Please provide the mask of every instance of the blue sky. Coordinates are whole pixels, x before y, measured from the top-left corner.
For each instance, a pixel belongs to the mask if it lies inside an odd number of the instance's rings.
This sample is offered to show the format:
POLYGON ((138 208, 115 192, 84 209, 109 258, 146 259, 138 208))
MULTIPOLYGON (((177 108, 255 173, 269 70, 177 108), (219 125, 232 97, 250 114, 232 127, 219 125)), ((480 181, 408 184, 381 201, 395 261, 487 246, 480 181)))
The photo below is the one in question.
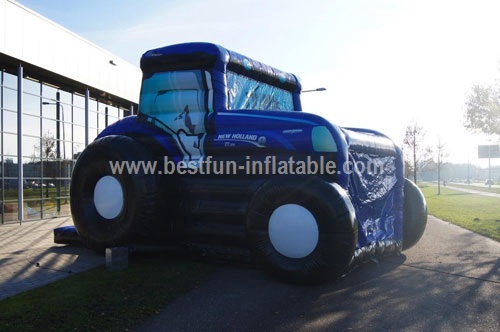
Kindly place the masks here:
POLYGON ((410 121, 417 121, 427 130, 427 145, 436 146, 439 139, 444 142, 450 161, 480 163, 477 159, 477 144, 489 144, 488 137, 473 135, 463 129, 464 101, 473 84, 490 82, 499 77, 500 43, 498 43, 500 2, 493 0, 459 1, 437 0, 343 0, 319 1, 207 0, 203 1, 119 0, 97 1, 19 0, 20 3, 132 63, 138 65, 141 54, 149 49, 176 43, 192 41, 210 41, 299 76, 305 89, 320 87, 326 87, 328 91, 303 94, 303 110, 323 116, 338 125, 376 129, 390 136, 396 143, 401 144, 406 126, 410 121))

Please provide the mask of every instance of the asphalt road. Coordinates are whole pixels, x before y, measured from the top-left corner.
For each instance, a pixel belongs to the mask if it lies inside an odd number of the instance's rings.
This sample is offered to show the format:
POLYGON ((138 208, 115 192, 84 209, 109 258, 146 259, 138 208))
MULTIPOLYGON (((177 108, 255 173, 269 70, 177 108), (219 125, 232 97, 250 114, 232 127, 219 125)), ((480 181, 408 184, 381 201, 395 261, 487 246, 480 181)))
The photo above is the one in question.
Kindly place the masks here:
POLYGON ((140 326, 136 331, 463 331, 500 331, 500 243, 494 241, 429 216, 428 226, 421 241, 402 255, 364 264, 340 280, 317 286, 300 286, 287 284, 271 279, 261 270, 230 267, 222 267, 199 287, 173 302, 157 315, 140 326))

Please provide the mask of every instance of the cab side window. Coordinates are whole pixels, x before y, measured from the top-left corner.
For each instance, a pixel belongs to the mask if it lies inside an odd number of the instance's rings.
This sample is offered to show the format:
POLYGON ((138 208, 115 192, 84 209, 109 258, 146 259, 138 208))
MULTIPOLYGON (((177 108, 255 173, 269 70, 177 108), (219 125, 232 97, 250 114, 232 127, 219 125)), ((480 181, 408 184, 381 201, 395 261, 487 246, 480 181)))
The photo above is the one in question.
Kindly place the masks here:
POLYGON ((288 91, 276 87, 230 71, 228 71, 227 76, 228 110, 276 110, 293 111, 294 109, 292 93, 288 91))

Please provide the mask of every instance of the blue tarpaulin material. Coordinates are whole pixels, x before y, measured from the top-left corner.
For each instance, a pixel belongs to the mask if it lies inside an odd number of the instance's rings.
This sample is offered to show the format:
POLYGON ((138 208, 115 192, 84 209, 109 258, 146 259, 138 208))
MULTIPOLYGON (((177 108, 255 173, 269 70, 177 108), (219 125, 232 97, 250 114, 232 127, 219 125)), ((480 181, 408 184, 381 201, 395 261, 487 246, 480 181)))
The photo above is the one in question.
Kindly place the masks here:
POLYGON ((348 145, 349 167, 348 193, 355 209, 358 222, 358 248, 376 245, 393 245, 400 246, 402 241, 403 212, 404 204, 403 192, 404 178, 401 150, 395 146, 390 139, 377 132, 360 129, 349 129, 343 128, 348 145))

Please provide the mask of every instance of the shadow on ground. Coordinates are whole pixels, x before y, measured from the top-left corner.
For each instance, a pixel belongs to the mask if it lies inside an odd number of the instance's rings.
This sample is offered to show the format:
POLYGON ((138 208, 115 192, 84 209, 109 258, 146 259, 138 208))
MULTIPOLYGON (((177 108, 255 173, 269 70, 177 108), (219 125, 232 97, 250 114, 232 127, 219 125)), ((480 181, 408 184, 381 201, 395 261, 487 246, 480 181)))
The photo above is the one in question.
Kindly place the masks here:
MULTIPOLYGON (((318 286, 301 286, 286 284, 270 278, 261 270, 224 267, 212 277, 202 289, 195 290, 169 307, 158 317, 165 331, 179 331, 187 329, 201 331, 217 330, 222 331, 236 330, 241 331, 267 330, 272 331, 324 331, 328 330, 345 331, 355 330, 368 331, 461 331, 470 326, 477 326, 477 330, 487 331, 494 326, 498 327, 498 318, 492 310, 500 305, 498 297, 491 297, 492 291, 498 295, 500 284, 448 273, 437 272, 430 269, 405 265, 406 256, 402 256, 387 258, 378 263, 368 263, 358 268, 342 279, 318 286)), ((498 271, 498 263, 481 277, 487 280, 498 271)), ((146 324, 140 330, 149 330, 153 325, 146 324)), ((484 264, 479 263, 477 267, 482 268, 484 264)))

